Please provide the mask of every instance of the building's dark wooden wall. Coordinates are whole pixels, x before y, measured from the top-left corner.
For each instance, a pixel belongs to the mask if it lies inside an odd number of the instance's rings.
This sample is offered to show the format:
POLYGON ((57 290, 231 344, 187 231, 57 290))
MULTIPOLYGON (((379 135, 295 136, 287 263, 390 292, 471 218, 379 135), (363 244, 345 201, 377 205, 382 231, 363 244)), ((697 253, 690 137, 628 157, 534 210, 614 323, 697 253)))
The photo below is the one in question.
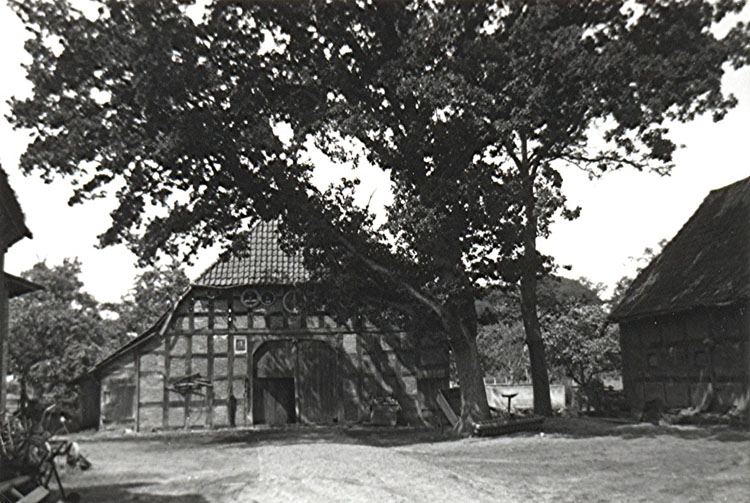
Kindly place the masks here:
POLYGON ((703 308, 669 316, 654 317, 620 323, 623 366, 623 385, 628 403, 635 409, 642 408, 646 402, 657 400, 667 408, 698 407, 710 399, 712 409, 725 411, 734 407, 747 407, 750 391, 750 318, 747 304, 717 308, 703 308))

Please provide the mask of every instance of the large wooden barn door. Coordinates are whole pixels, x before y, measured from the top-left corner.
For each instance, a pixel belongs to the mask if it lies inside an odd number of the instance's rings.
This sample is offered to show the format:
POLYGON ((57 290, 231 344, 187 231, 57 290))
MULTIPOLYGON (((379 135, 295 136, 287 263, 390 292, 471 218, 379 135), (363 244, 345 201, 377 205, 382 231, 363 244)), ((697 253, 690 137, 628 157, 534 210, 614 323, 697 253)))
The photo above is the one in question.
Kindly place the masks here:
POLYGON ((340 415, 340 403, 341 381, 336 352, 327 342, 314 340, 300 340, 296 341, 269 341, 260 346, 253 357, 254 378, 253 391, 253 424, 282 424, 295 422, 299 419, 304 423, 324 424, 336 422, 340 415))
POLYGON ((322 341, 307 340, 298 342, 298 363, 300 414, 302 421, 316 424, 336 422, 339 415, 339 393, 341 386, 336 353, 330 345, 322 341))
POLYGON ((292 341, 273 341, 264 343, 257 351, 253 357, 255 373, 253 393, 253 424, 281 424, 292 423, 296 421, 295 391, 295 349, 292 341))

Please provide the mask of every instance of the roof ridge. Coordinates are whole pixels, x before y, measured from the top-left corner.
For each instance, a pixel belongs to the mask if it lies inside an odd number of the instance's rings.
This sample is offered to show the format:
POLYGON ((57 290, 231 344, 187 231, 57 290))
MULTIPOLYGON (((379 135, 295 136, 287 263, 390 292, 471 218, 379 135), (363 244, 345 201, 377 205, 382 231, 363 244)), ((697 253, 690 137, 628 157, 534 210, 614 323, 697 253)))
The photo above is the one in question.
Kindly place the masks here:
POLYGON ((729 300, 735 301, 750 295, 750 238, 750 225, 747 217, 750 208, 750 176, 721 188, 710 191, 692 215, 660 252, 636 277, 610 315, 615 320, 688 309, 693 307, 725 304, 729 300))
POLYGON ((741 185, 747 183, 750 188, 750 176, 730 183, 726 185, 721 187, 715 188, 709 191, 709 195, 729 189, 730 189, 737 185, 741 185))

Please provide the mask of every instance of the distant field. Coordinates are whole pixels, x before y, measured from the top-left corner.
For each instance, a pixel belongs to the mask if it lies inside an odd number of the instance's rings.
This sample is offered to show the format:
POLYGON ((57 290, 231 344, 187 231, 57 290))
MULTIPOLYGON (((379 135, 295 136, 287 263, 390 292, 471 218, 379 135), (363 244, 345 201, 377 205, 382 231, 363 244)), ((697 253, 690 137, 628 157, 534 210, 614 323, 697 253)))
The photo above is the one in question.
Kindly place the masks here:
POLYGON ((668 427, 615 423, 586 419, 553 419, 545 425, 545 435, 532 434, 486 439, 450 439, 436 432, 370 429, 351 430, 298 428, 284 431, 226 431, 113 438, 80 436, 81 448, 95 465, 90 471, 66 473, 65 485, 81 493, 83 501, 99 502, 192 503, 217 502, 466 502, 708 502, 713 501, 744 502, 750 499, 750 433, 726 428, 668 427))

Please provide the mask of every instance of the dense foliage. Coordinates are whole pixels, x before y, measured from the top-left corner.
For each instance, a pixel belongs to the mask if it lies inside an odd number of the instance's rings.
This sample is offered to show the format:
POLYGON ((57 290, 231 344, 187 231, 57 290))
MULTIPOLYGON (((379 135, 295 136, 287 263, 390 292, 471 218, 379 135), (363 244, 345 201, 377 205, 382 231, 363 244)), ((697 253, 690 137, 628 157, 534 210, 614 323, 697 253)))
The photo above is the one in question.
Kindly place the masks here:
MULTIPOLYGON (((606 308, 594 287, 584 280, 574 280, 553 276, 544 278, 538 285, 540 323, 544 340, 548 349, 551 378, 560 381, 566 378, 572 379, 579 385, 584 385, 592 378, 600 374, 618 369, 619 342, 616 328, 608 326, 606 308), (601 335, 606 335, 606 344, 599 340, 601 335), (587 367, 578 370, 582 361, 587 367)), ((507 382, 530 382, 528 354, 524 341, 525 336, 522 320, 517 308, 519 294, 517 290, 496 290, 484 294, 477 302, 479 317, 478 345, 483 368, 487 376, 499 378, 507 382)))
POLYGON ((619 334, 617 326, 609 323, 607 319, 608 312, 600 305, 582 304, 571 304, 544 323, 544 331, 545 341, 549 350, 550 366, 558 370, 560 374, 571 379, 579 386, 585 390, 594 380, 600 380, 603 374, 619 372, 621 368, 619 334))
POLYGON ((117 318, 109 320, 107 330, 114 335, 106 343, 107 349, 113 350, 134 337, 144 332, 157 322, 161 316, 168 312, 186 291, 190 283, 179 263, 173 262, 167 266, 156 266, 146 269, 136 277, 134 285, 128 294, 122 297, 119 303, 102 305, 102 309, 110 312, 110 319, 113 313, 117 318))
POLYGON ((76 260, 66 260, 61 265, 49 267, 43 261, 23 273, 23 277, 44 287, 40 290, 12 299, 9 306, 10 318, 9 368, 11 373, 19 377, 23 394, 39 396, 44 394, 51 395, 60 400, 69 401, 75 397, 74 388, 68 383, 75 377, 92 366, 100 355, 105 341, 101 329, 103 323, 96 300, 83 290, 83 285, 79 278, 81 264, 76 260))
POLYGON ((84 290, 80 277, 81 265, 77 260, 66 260, 54 267, 41 262, 22 274, 23 277, 42 286, 41 290, 10 300, 10 373, 19 378, 22 396, 57 400, 73 405, 77 391, 71 381, 138 334, 147 329, 163 315, 186 289, 188 281, 183 271, 176 265, 145 270, 138 276, 130 293, 122 298, 122 302, 102 304, 84 290))
POLYGON ((669 172, 674 146, 667 136, 666 120, 686 121, 704 112, 721 117, 736 101, 720 92, 725 65, 747 65, 750 44, 746 26, 738 25, 720 40, 709 28, 744 4, 740 1, 475 2, 375 1, 283 3, 215 1, 198 24, 186 15, 186 1, 102 1, 98 17, 87 19, 62 0, 50 3, 37 0, 12 3, 34 35, 26 46, 33 59, 27 72, 35 87, 32 98, 13 102, 12 119, 17 127, 29 128, 36 138, 22 158, 22 168, 50 179, 65 174, 75 182, 74 202, 97 196, 115 183, 120 204, 102 243, 129 242, 145 261, 162 252, 193 251, 218 241, 241 249, 252 221, 283 216, 291 245, 304 245, 308 264, 329 297, 338 295, 345 311, 353 294, 365 292, 378 311, 387 306, 439 328, 451 343, 462 387, 462 425, 489 416, 476 347, 477 319, 474 307, 477 286, 486 282, 518 283, 526 343, 529 351, 537 412, 551 412, 544 349, 537 309, 537 279, 552 263, 536 249, 536 238, 547 234, 554 216, 576 217, 561 193, 563 166, 576 165, 595 174, 625 166, 669 172), (312 168, 303 153, 311 140, 334 159, 372 163, 389 174, 394 198, 384 226, 377 227, 369 210, 353 205, 352 182, 322 192, 311 183, 312 168), (595 126, 604 132, 601 141, 590 141, 595 126), (283 140, 276 134, 282 125, 292 133, 283 140))

